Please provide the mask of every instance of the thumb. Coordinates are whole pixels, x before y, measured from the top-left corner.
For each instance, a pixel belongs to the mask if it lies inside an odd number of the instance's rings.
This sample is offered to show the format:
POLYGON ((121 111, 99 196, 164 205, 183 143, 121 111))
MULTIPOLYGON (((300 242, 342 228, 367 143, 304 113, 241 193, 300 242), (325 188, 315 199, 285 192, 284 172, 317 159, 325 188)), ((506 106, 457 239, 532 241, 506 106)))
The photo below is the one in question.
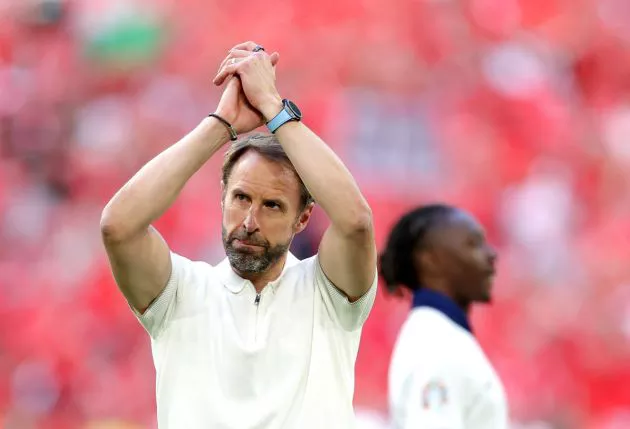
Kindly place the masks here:
POLYGON ((233 77, 232 75, 228 84, 232 86, 236 91, 241 91, 242 87, 242 84, 240 79, 239 76, 235 75, 233 77))
POLYGON ((236 91, 236 92, 240 91, 240 80, 235 76, 229 76, 227 79, 227 83, 224 90, 225 92, 230 91, 236 91))
POLYGON ((270 56, 270 60, 273 66, 274 66, 278 63, 280 55, 278 52, 273 52, 270 56))

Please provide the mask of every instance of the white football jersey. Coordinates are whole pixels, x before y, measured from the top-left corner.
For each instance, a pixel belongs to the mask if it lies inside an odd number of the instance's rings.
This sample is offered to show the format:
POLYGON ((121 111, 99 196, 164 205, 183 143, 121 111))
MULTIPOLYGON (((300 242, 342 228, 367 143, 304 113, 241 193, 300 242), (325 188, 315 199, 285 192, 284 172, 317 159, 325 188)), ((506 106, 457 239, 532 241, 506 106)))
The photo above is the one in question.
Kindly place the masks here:
POLYGON ((402 328, 395 346, 389 370, 389 398, 393 429, 508 429, 509 423, 506 396, 501 381, 472 333, 465 312, 444 295, 424 289, 414 295, 414 306, 402 328))

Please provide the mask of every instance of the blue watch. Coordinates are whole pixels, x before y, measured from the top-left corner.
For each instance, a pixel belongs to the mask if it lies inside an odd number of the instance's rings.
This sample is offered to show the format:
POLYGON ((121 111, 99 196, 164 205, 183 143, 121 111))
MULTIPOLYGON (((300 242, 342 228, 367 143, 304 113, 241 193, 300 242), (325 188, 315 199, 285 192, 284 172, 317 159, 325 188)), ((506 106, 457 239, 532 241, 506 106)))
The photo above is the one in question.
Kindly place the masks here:
POLYGON ((302 117, 302 114, 299 108, 291 101, 283 98, 283 110, 279 113, 266 124, 268 128, 271 133, 275 133, 276 130, 286 123, 292 121, 300 121, 302 117))

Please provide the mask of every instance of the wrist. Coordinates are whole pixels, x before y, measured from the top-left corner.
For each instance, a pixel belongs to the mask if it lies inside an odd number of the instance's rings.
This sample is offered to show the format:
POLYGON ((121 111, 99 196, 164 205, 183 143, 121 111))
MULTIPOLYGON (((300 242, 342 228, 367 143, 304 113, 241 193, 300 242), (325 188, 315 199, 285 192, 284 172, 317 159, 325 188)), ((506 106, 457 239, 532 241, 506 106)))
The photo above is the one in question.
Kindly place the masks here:
POLYGON ((271 120, 279 113, 283 110, 283 103, 281 97, 279 95, 270 98, 259 106, 258 111, 264 116, 265 122, 269 122, 271 120))
POLYGON ((230 140, 234 141, 237 140, 238 136, 237 132, 234 128, 231 123, 221 116, 215 113, 209 114, 209 116, 217 120, 225 127, 228 132, 230 136, 230 140))
POLYGON ((229 124, 233 125, 237 118, 236 114, 228 110, 224 109, 218 109, 213 112, 213 113, 219 116, 229 123, 229 124))
POLYGON ((224 143, 231 141, 231 136, 228 128, 215 117, 208 116, 202 120, 199 127, 205 132, 208 137, 212 137, 217 138, 224 143))

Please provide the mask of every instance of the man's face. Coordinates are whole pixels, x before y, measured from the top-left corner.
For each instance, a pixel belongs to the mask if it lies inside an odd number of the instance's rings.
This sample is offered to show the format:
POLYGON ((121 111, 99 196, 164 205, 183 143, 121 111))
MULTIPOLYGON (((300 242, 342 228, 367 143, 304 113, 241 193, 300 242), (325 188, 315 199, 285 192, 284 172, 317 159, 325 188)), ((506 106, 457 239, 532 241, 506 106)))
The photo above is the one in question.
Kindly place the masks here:
POLYGON ((442 226, 438 227, 433 238, 433 242, 443 276, 447 279, 453 294, 458 301, 467 303, 474 302, 487 302, 491 301, 492 284, 495 276, 495 264, 497 257, 496 250, 487 243, 483 228, 474 217, 463 211, 458 210, 452 213, 442 226))
POLYGON ((254 150, 249 150, 235 164, 227 183, 223 185, 222 209, 223 213, 222 236, 225 250, 232 267, 240 274, 254 274, 264 272, 285 256, 295 234, 300 232, 306 227, 312 210, 312 205, 300 211, 300 186, 294 172, 287 166, 267 159, 254 150))

